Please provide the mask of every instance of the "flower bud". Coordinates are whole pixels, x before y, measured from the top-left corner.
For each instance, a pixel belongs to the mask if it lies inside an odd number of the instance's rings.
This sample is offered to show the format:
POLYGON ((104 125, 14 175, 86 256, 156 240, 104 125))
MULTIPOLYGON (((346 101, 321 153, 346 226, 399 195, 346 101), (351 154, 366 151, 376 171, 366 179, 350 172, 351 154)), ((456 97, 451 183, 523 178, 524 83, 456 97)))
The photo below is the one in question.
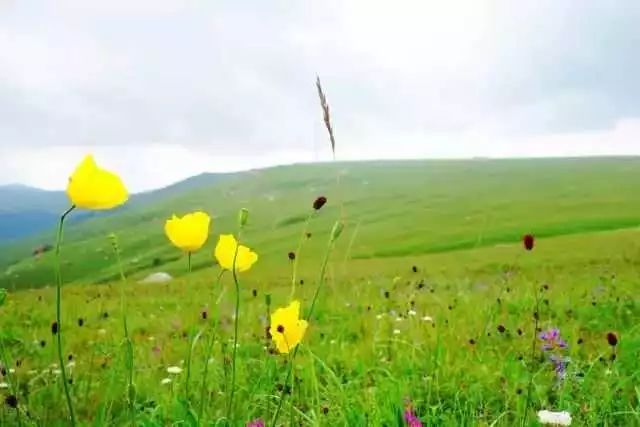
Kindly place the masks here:
POLYGON ((344 223, 340 221, 339 221, 334 224, 331 234, 331 242, 335 242, 342 232, 344 228, 344 223))
POLYGON ((314 201, 313 206, 314 209, 317 210, 321 209, 326 203, 327 202, 327 198, 323 196, 320 196, 314 201))
POLYGON ((247 224, 249 212, 248 209, 244 208, 241 208, 239 212, 239 224, 240 228, 242 228, 247 224))

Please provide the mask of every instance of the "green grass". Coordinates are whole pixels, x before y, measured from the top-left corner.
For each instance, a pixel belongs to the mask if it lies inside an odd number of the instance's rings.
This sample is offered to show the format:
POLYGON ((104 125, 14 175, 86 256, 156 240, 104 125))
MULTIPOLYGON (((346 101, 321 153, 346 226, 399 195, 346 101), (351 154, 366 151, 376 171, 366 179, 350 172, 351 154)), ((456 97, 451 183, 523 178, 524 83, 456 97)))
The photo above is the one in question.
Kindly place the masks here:
MULTIPOLYGON (((301 253, 298 294, 305 312, 313 295, 328 234, 344 203, 345 228, 330 259, 327 281, 294 365, 295 381, 280 418, 280 425, 365 426, 402 426, 402 411, 408 399, 426 426, 514 426, 523 418, 529 377, 534 374, 528 425, 537 425, 535 410, 570 410, 576 425, 640 426, 638 355, 640 351, 640 303, 636 297, 640 275, 639 212, 640 161, 635 159, 534 160, 358 163, 285 167, 256 172, 68 228, 63 247, 63 275, 75 284, 63 288, 65 351, 74 357, 72 395, 82 425, 127 425, 125 352, 119 308, 120 284, 107 233, 117 232, 129 280, 126 289, 130 332, 135 350, 136 419, 139 425, 196 425, 208 338, 215 337, 202 425, 222 425, 229 382, 234 292, 230 275, 216 287, 217 272, 211 254, 217 234, 235 231, 237 208, 245 205, 251 212, 245 241, 261 255, 257 265, 241 277, 240 342, 234 426, 259 417, 271 421, 287 370, 287 357, 268 352, 265 294, 273 296, 271 310, 289 303, 291 265, 286 254, 295 248, 313 198, 323 193, 330 201, 311 222, 312 235, 301 253), (214 215, 212 238, 206 249, 194 257, 195 272, 186 275, 186 259, 170 247, 161 230, 164 219, 174 211, 180 213, 201 207, 214 215), (566 354, 570 359, 565 380, 558 384, 550 362, 541 356, 539 341, 532 361, 534 294, 544 283, 539 312, 540 328, 558 327, 569 344, 566 354), (201 337, 193 346, 190 395, 186 395, 186 370, 169 385, 160 385, 169 365, 185 366, 192 338, 201 331, 201 337), (168 285, 137 284, 135 280, 160 269, 179 276, 168 285), (525 252, 518 239, 526 232, 537 234, 536 248, 525 252), (614 362, 605 335, 612 330, 620 337, 614 362), (334 173, 345 170, 338 187, 334 173)), ((11 365, 21 362, 9 378, 18 382, 24 424, 63 425, 66 409, 59 378, 49 367, 56 360, 50 327, 55 315, 52 259, 50 253, 39 259, 21 258, 4 277, 4 286, 15 288, 0 311, 1 337, 11 365)), ((0 426, 17 424, 16 412, 5 406, 0 415, 0 426)), ((11 247, 13 257, 29 242, 11 247)))

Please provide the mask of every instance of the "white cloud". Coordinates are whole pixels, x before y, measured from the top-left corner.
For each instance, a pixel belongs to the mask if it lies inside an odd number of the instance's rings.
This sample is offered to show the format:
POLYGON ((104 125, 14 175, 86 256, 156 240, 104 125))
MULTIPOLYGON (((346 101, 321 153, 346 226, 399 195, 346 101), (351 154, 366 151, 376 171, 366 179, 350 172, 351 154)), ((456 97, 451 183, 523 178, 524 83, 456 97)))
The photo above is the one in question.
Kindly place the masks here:
POLYGON ((633 52, 640 39, 640 10, 629 0, 610 6, 591 0, 578 4, 544 0, 528 3, 477 1, 402 0, 392 3, 379 0, 304 2, 243 0, 236 2, 129 1, 91 2, 75 0, 47 3, 27 0, 0 5, 0 183, 19 181, 49 188, 62 188, 69 170, 89 150, 124 172, 135 190, 160 186, 202 171, 219 171, 329 158, 329 154, 314 86, 315 73, 321 76, 329 98, 338 142, 338 154, 341 159, 551 155, 640 154, 637 136, 640 60, 633 52))

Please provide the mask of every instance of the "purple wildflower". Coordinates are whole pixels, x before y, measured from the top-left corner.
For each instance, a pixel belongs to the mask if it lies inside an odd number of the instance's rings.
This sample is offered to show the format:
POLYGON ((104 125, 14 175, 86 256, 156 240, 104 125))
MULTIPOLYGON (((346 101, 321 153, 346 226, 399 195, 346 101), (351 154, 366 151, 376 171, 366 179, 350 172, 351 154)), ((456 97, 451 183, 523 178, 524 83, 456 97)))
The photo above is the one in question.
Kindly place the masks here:
POLYGON ((564 380, 566 373, 566 369, 568 361, 567 359, 561 356, 551 355, 549 360, 552 362, 556 376, 558 380, 564 380))
POLYGON ((408 427, 423 427, 422 423, 418 417, 414 414, 411 407, 407 406, 404 412, 404 418, 406 422, 408 427))
POLYGON ((265 424, 263 420, 259 418, 254 420, 253 420, 248 423, 247 423, 246 427, 265 427, 265 424))
POLYGON ((567 344, 565 340, 561 338, 559 329, 555 328, 553 328, 541 333, 539 336, 540 339, 544 341, 542 347, 543 351, 550 351, 556 349, 563 349, 567 347, 567 344))

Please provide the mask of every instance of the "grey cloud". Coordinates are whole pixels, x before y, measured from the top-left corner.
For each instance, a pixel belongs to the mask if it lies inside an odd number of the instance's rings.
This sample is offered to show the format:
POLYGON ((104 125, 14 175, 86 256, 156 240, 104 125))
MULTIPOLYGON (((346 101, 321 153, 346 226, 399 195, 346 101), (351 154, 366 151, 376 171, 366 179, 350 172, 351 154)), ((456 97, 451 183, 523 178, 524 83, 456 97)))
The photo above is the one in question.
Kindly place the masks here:
MULTIPOLYGON (((16 49, 9 56, 0 54, 0 67, 14 70, 0 80, 0 143, 27 145, 169 143, 209 147, 225 154, 243 154, 248 147, 258 153, 310 142, 319 114, 313 83, 316 71, 323 78, 334 113, 337 134, 350 136, 345 144, 354 144, 378 131, 455 132, 490 126, 499 132, 530 134, 609 127, 619 118, 640 116, 638 73, 640 60, 634 53, 640 39, 640 10, 631 0, 607 7, 600 2, 552 2, 546 0, 523 6, 523 2, 487 2, 494 12, 488 32, 477 44, 478 59, 459 69, 447 56, 448 39, 441 40, 443 54, 439 57, 416 40, 396 46, 409 65, 396 67, 387 56, 394 51, 353 44, 346 36, 350 19, 367 20, 368 8, 363 5, 360 16, 352 16, 342 2, 210 2, 186 6, 181 2, 148 3, 146 7, 119 2, 93 9, 84 2, 66 2, 67 7, 31 2, 15 2, 0 19, 5 37, 26 33, 40 49, 16 49), (49 48, 55 55, 51 78, 30 85, 21 76, 21 64, 40 63, 21 56, 36 55, 49 48), (65 45, 74 56, 65 69, 65 45)), ((378 28, 383 37, 395 28, 378 28)), ((44 73, 48 70, 31 70, 26 75, 44 73)))

